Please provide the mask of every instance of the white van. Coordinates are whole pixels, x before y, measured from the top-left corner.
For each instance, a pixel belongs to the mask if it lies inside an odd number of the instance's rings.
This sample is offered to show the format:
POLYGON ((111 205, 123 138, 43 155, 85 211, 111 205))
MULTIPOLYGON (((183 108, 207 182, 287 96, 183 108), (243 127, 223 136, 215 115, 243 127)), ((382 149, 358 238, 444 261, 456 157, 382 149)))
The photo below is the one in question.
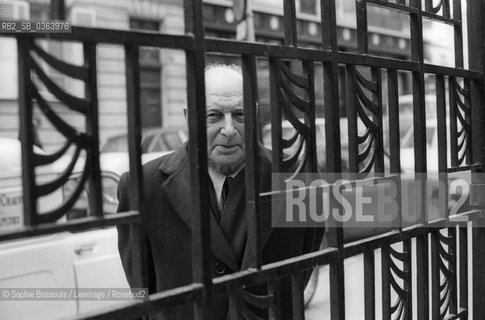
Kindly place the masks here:
MULTIPOLYGON (((77 233, 65 232, 16 240, 0 242, 0 315, 0 319, 47 319, 74 318, 83 313, 125 301, 83 300, 78 298, 46 300, 34 299, 21 299, 22 288, 26 288, 28 293, 36 289, 111 288, 129 288, 122 266, 117 247, 117 232, 115 227, 87 231, 77 233), (14 292, 19 293, 16 300, 11 296, 14 292)), ((10 232, 23 227, 23 212, 21 178, 21 149, 20 142, 14 139, 0 138, 0 233, 10 232)), ((39 213, 45 212, 59 206, 63 200, 62 191, 58 190, 38 202, 39 213)), ((52 180, 57 174, 50 165, 35 172, 38 183, 52 180)))

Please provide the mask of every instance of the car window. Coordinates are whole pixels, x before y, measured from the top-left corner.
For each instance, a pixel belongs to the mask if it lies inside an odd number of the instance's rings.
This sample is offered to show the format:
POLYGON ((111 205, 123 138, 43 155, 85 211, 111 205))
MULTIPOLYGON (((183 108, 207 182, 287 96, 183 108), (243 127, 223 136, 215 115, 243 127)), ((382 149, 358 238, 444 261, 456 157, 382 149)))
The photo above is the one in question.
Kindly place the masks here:
POLYGON ((142 153, 146 153, 150 152, 149 149, 154 137, 152 134, 151 136, 147 136, 143 138, 142 144, 141 147, 141 151, 142 153))
MULTIPOLYGON (((414 146, 413 126, 411 126, 408 131, 404 136, 401 142, 402 146, 400 147, 405 148, 413 148, 414 146)), ((431 146, 432 143, 436 133, 437 128, 433 126, 431 127, 427 127, 426 130, 426 139, 428 147, 431 146)))
POLYGON ((178 148, 182 145, 182 142, 177 132, 168 132, 164 134, 163 133, 163 137, 166 145, 168 146, 169 150, 174 150, 178 148))
POLYGON ((167 148, 164 143, 160 135, 156 137, 154 137, 154 139, 155 141, 151 143, 150 150, 146 151, 149 152, 160 152, 167 151, 167 148))
POLYGON ((101 149, 100 151, 101 153, 116 152, 127 152, 128 150, 128 145, 127 141, 126 136, 119 136, 121 137, 116 137, 108 139, 107 141, 101 149))

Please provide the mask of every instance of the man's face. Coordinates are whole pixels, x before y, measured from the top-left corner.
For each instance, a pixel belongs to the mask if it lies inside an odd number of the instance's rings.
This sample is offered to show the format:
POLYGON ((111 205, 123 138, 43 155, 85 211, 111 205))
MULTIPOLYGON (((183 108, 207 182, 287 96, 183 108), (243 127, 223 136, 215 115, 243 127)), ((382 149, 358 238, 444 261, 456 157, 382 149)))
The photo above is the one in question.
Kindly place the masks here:
POLYGON ((222 67, 216 67, 206 71, 205 75, 206 83, 206 115, 208 160, 209 166, 225 175, 230 175, 234 173, 244 165, 245 157, 244 122, 243 96, 242 89, 242 76, 236 71, 222 67))

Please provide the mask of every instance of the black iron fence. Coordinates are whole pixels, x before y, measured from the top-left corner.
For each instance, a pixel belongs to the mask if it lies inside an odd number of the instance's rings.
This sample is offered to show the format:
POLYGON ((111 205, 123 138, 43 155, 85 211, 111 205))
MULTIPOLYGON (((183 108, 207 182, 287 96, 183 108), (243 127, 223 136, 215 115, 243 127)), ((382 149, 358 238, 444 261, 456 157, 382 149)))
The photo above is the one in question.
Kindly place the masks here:
MULTIPOLYGON (((427 172, 425 76, 434 74, 439 140, 439 173, 472 171, 471 204, 477 206, 483 203, 483 179, 479 176, 485 154, 483 96, 484 41, 483 22, 485 4, 479 0, 467 0, 467 11, 462 15, 462 2, 446 0, 440 2, 413 0, 356 0, 358 52, 352 53, 338 51, 335 0, 321 0, 321 49, 300 48, 297 36, 297 22, 294 1, 284 0, 284 45, 275 45, 204 37, 203 1, 185 0, 185 35, 174 35, 73 27, 72 33, 48 34, 49 39, 81 42, 84 48, 84 66, 75 66, 51 56, 35 43, 46 34, 17 34, 19 53, 19 86, 24 198, 24 219, 26 226, 20 231, 0 235, 2 241, 68 230, 74 231, 120 224, 138 224, 143 215, 145 199, 142 191, 139 66, 139 46, 183 50, 186 58, 187 97, 192 184, 191 203, 194 214, 192 222, 193 284, 154 294, 147 300, 88 316, 94 319, 130 318, 160 312, 170 319, 176 305, 192 304, 197 319, 209 319, 208 308, 214 296, 228 295, 230 303, 230 314, 235 318, 258 319, 247 312, 246 304, 269 308, 271 317, 277 319, 281 316, 278 301, 272 293, 282 278, 291 278, 293 299, 291 319, 304 319, 301 279, 306 271, 321 265, 330 265, 331 319, 345 319, 344 259, 360 254, 364 254, 365 319, 376 318, 376 299, 375 276, 382 276, 382 287, 377 290, 382 296, 382 318, 387 319, 468 319, 472 310, 474 320, 484 316, 485 229, 478 228, 483 224, 483 212, 477 209, 461 214, 465 221, 452 217, 430 222, 425 218, 406 228, 397 227, 393 230, 351 243, 344 243, 342 226, 327 230, 328 245, 325 249, 287 260, 262 266, 259 231, 261 202, 266 200, 258 192, 256 160, 258 142, 257 95, 257 58, 269 60, 270 76, 273 172, 288 172, 299 160, 298 172, 314 172, 317 168, 315 116, 315 91, 323 90, 325 123, 325 171, 341 172, 342 163, 339 112, 338 68, 346 69, 346 103, 348 131, 349 171, 391 175, 401 173, 400 150, 399 72, 411 73, 413 94, 414 166, 416 174, 427 172), (231 54, 240 58, 244 77, 244 103, 246 115, 246 175, 248 234, 251 263, 249 269, 215 279, 211 278, 210 232, 208 218, 207 170, 204 79, 205 57, 209 53, 231 54), (117 44, 125 47, 128 137, 130 156, 130 202, 132 211, 109 216, 103 215, 100 180, 96 50, 99 44, 117 44), (368 52, 367 6, 378 6, 410 16, 411 60, 402 60, 374 56, 368 52), (423 19, 450 25, 454 30, 455 68, 425 63, 423 48, 423 19), (47 214, 38 215, 36 204, 38 198, 63 185, 67 180, 81 150, 87 151, 84 173, 78 188, 62 207, 47 214), (33 101, 49 121, 67 140, 66 145, 50 155, 37 155, 33 148, 33 101), (55 97, 72 111, 83 115, 86 119, 85 132, 77 131, 62 120, 43 98, 32 79, 34 73, 55 97), (35 168, 60 158, 71 144, 76 148, 72 164, 55 182, 40 186, 35 180, 35 168), (71 96, 51 81, 33 57, 33 53, 64 75, 83 81, 87 90, 84 99, 71 96), (54 223, 71 208, 85 183, 91 188, 91 216, 62 224, 54 223), (293 140, 282 139, 282 119, 287 119, 298 132, 293 140), (254 296, 242 289, 259 284, 268 284, 268 295, 254 296), (315 70, 323 73, 323 87, 315 88, 315 70), (380 250, 382 275, 376 275, 376 250, 380 250), (384 136, 389 140, 389 163, 386 171, 384 136), (291 157, 282 157, 292 143, 298 152, 291 157), (464 47, 464 16, 467 16, 468 45, 464 47), (468 54, 468 68, 464 68, 464 54, 468 54), (384 118, 392 130, 384 131, 384 118), (444 221, 451 223, 445 228, 438 227, 444 221), (363 123, 365 130, 360 132, 358 123, 363 123), (386 101, 383 96, 383 86, 387 89, 386 101), (381 80, 384 73, 388 82, 381 80)), ((138 262, 140 288, 147 284, 145 242, 139 237, 140 250, 133 259, 138 262)), ((422 210, 426 211, 426 201, 421 201, 422 210)))

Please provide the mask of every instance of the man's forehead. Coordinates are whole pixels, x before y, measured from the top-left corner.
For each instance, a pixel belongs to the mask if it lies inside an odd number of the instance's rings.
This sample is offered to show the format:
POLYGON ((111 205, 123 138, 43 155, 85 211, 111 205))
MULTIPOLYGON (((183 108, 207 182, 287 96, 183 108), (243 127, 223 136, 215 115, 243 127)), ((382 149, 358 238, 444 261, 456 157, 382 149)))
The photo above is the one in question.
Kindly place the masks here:
POLYGON ((208 94, 206 97, 206 110, 216 110, 224 112, 231 112, 237 110, 244 110, 243 103, 243 98, 241 94, 228 95, 208 94))
POLYGON ((206 90, 206 94, 215 94, 225 96, 231 95, 240 92, 242 95, 243 85, 243 80, 242 75, 238 72, 229 68, 223 67, 217 67, 210 69, 205 72, 206 90))

